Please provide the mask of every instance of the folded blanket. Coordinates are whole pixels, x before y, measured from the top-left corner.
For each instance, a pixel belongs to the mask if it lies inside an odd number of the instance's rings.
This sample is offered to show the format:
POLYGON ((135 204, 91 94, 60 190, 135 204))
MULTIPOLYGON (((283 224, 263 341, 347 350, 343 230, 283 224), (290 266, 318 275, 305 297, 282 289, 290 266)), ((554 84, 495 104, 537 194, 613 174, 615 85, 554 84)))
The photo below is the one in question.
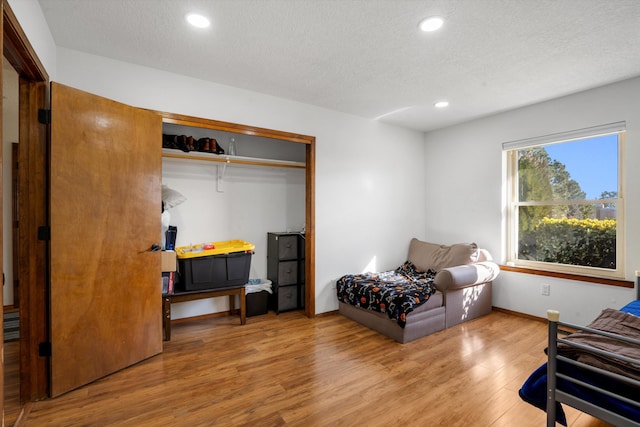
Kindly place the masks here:
MULTIPOLYGON (((558 343, 558 354, 562 355, 605 370, 636 379, 640 381, 640 346, 624 342, 586 331, 578 331, 566 337, 566 340, 590 346, 600 350, 608 351, 620 355, 637 359, 638 364, 600 355, 584 350, 571 347, 563 343, 558 343)), ((640 340, 640 317, 613 309, 606 309, 587 327, 640 340)))

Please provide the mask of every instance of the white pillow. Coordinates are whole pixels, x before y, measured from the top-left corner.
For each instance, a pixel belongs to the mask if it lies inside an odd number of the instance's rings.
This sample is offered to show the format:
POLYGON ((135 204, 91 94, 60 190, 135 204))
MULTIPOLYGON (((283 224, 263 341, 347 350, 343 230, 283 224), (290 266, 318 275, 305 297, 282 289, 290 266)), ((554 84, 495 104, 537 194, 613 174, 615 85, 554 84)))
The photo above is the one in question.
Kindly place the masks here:
POLYGON ((172 189, 165 185, 162 185, 162 199, 165 209, 169 209, 174 207, 182 203, 187 200, 186 197, 177 191, 172 189))

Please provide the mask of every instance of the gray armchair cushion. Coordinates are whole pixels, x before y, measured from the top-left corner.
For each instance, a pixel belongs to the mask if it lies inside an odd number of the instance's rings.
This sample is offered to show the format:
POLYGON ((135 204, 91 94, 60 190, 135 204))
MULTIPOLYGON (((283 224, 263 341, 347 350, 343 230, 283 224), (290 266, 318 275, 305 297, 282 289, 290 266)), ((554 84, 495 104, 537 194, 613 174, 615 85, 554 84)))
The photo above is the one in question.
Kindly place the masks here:
POLYGON ((475 263, 446 268, 438 272, 434 279, 434 284, 439 291, 444 292, 448 290, 458 289, 492 281, 497 277, 500 271, 499 266, 495 263, 491 261, 484 261, 475 263))
POLYGON ((418 269, 425 272, 430 269, 439 272, 445 268, 474 263, 478 261, 479 253, 478 246, 474 243, 466 244, 442 245, 426 242, 413 238, 410 243, 408 258, 418 269))
POLYGON ((499 273, 499 266, 493 262, 490 254, 485 249, 479 249, 475 243, 463 243, 447 246, 426 242, 413 238, 410 243, 408 260, 414 264, 418 270, 425 271, 431 269, 437 272, 433 282, 436 288, 442 292, 449 290, 458 289, 492 281, 499 273))

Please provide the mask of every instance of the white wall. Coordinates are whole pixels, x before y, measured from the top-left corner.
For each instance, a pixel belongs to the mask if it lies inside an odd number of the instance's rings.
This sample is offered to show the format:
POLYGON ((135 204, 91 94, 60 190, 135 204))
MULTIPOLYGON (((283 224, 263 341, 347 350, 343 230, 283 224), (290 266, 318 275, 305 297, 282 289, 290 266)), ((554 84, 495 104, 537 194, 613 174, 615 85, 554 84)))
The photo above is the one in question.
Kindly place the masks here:
POLYGON ((18 20, 22 28, 40 61, 45 68, 51 80, 55 80, 56 58, 56 46, 39 4, 38 0, 8 0, 9 6, 18 20))
MULTIPOLYGON (((503 228, 504 213, 502 201, 504 185, 501 144, 505 142, 626 120, 627 130, 625 161, 625 204, 627 223, 625 234, 626 254, 626 279, 635 281, 634 270, 640 270, 640 204, 640 169, 636 166, 640 155, 640 77, 489 117, 429 133, 425 137, 426 144, 425 161, 426 229, 424 238, 439 242, 474 241, 486 248, 500 261, 504 261, 503 228)), ((619 308, 633 299, 634 291, 630 289, 502 271, 494 286, 493 306, 545 318, 547 308, 559 309, 563 320, 582 324, 593 319, 606 307, 619 308), (550 296, 541 296, 540 287, 544 282, 551 285, 550 296)))
MULTIPOLYGON (((316 313, 337 309, 334 281, 344 274, 361 271, 369 265, 372 269, 393 268, 405 260, 410 238, 426 227, 422 211, 406 207, 424 206, 424 195, 420 188, 425 180, 423 165, 424 149, 422 134, 341 113, 264 95, 56 47, 37 0, 9 0, 11 7, 52 80, 135 106, 316 136, 316 313)), ((246 209, 254 208, 255 204, 246 199, 246 209)), ((203 230, 204 235, 214 235, 213 230, 203 230)), ((175 182, 176 177, 167 177, 168 182, 175 182)), ((231 197, 234 193, 225 193, 224 197, 231 197)))
MULTIPOLYGON (((640 171, 633 162, 640 157, 640 79, 635 79, 505 113, 423 135, 364 119, 282 99, 59 48, 53 43, 36 0, 10 0, 10 4, 40 58, 53 80, 135 106, 317 136, 316 186, 316 313, 337 309, 333 286, 340 275, 364 270, 367 266, 379 270, 395 267, 405 259, 409 239, 413 236, 444 243, 474 240, 491 251, 498 260, 503 259, 502 159, 501 146, 502 142, 623 120, 627 121, 626 186, 626 205, 628 224, 626 232, 627 278, 633 280, 633 271, 640 268, 640 248, 638 219, 640 212, 640 171)), ((565 320, 580 322, 591 320, 606 306, 618 307, 632 299, 633 290, 504 272, 495 282, 494 306, 542 317, 548 307, 560 309, 565 320), (540 296, 539 287, 542 282, 551 284, 551 296, 540 296)))
MULTIPOLYGON (((333 111, 148 68, 58 48, 57 69, 58 82, 135 106, 315 136, 316 142, 316 313, 336 310, 335 281, 344 274, 361 271, 374 260, 378 261, 372 268, 394 268, 405 260, 410 238, 425 228, 424 212, 417 208, 425 205, 424 194, 421 190, 425 177, 423 165, 424 151, 423 134, 333 111)), ((240 197, 235 184, 222 195, 209 191, 211 177, 202 172, 201 178, 189 177, 198 182, 187 192, 190 200, 204 198, 198 202, 212 209, 218 209, 217 199, 234 198, 234 210, 243 212, 256 208, 255 197, 240 197), (202 187, 201 197, 191 192, 202 187)), ((180 185, 179 171, 175 170, 166 178, 168 183, 180 185)), ((200 224, 204 236, 219 235, 206 224, 200 224)), ((286 227, 296 229, 301 227, 298 217, 286 227)), ((271 218, 269 227, 283 226, 278 219, 271 218)), ((292 184, 294 194, 299 192, 298 184, 292 184)), ((199 315, 200 306, 189 313, 199 315)), ((176 306, 176 313, 184 307, 176 306)), ((181 311, 176 317, 187 313, 181 311)))

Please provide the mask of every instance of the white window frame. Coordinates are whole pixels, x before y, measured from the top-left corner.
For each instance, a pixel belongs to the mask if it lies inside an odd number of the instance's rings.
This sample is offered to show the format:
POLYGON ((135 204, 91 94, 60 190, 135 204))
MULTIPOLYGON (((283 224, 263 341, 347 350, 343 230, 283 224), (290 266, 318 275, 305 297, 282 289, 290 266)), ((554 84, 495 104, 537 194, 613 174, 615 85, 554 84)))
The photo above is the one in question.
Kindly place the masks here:
POLYGON ((624 242, 625 218, 624 193, 624 154, 626 122, 617 122, 609 124, 555 134, 508 142, 502 144, 506 165, 506 228, 505 232, 506 240, 506 261, 509 266, 528 268, 544 271, 616 279, 625 278, 625 246, 624 242), (519 202, 518 181, 518 163, 517 154, 518 150, 537 147, 543 147, 548 145, 603 136, 613 134, 618 134, 618 195, 616 199, 580 201, 576 204, 616 203, 616 269, 581 266, 518 259, 518 215, 519 207, 540 204, 572 204, 567 201, 553 201, 519 202))

